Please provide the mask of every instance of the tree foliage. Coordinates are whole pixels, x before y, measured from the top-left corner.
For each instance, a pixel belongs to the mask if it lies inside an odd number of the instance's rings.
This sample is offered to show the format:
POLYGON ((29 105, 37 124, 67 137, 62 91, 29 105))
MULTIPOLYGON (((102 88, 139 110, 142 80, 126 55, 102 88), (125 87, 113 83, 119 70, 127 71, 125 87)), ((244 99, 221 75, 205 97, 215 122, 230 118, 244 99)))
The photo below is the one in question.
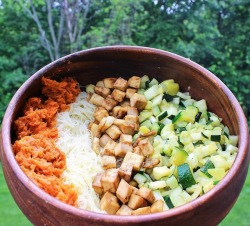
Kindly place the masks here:
POLYGON ((0 107, 1 107, 0 117, 2 117, 5 108, 10 98, 23 81, 35 71, 49 62, 69 53, 88 48, 107 45, 137 45, 153 47, 173 52, 189 58, 202 65, 218 76, 234 93, 245 111, 246 115, 250 117, 250 34, 250 0, 213 0, 209 1, 187 0, 178 1, 170 0, 140 0, 136 1, 130 0, 44 0, 4 0, 0 6, 0 81, 2 85, 0 89, 1 97, 0 107))

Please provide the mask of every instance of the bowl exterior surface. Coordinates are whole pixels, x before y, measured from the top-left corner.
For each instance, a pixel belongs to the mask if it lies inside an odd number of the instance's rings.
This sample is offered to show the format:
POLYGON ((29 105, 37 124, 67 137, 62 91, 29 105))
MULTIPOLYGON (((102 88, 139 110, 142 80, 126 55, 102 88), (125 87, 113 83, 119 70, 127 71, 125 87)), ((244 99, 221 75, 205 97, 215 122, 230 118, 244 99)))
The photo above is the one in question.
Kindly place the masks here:
POLYGON ((248 170, 250 155, 248 149, 248 132, 247 123, 243 112, 238 102, 228 88, 214 75, 202 67, 190 60, 168 52, 144 47, 114 46, 91 49, 75 53, 60 59, 46 66, 29 78, 17 92, 8 106, 2 125, 1 159, 6 180, 10 190, 17 204, 30 221, 35 225, 129 225, 185 225, 217 225, 227 214, 235 203, 244 183, 248 170), (105 77, 128 77, 134 75, 142 76, 146 74, 161 81, 172 78, 180 84, 181 90, 188 91, 194 99, 206 99, 210 110, 218 115, 229 128, 231 133, 239 135, 239 152, 233 165, 226 177, 214 188, 206 194, 194 201, 180 207, 160 213, 140 216, 120 216, 100 214, 79 209, 65 204, 46 194, 27 178, 18 165, 13 154, 11 146, 13 135, 12 123, 18 117, 25 102, 29 97, 39 94, 41 84, 40 80, 42 76, 48 76, 56 79, 66 76, 73 76, 83 86, 90 83, 94 83, 105 77))

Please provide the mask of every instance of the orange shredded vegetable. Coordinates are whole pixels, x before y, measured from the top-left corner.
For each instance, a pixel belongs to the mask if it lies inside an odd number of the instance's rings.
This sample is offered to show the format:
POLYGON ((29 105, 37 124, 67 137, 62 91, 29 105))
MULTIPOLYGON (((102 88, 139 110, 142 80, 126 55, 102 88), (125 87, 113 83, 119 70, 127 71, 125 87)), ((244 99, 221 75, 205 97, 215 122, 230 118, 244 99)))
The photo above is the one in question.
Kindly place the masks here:
POLYGON ((69 104, 75 101, 76 97, 80 92, 80 89, 76 81, 71 78, 66 78, 59 82, 52 80, 48 78, 42 77, 42 91, 43 97, 33 97, 28 100, 23 110, 23 116, 19 117, 14 123, 17 138, 13 145, 13 150, 17 161, 24 173, 37 185, 47 193, 68 204, 76 206, 77 193, 73 185, 66 184, 61 177, 61 175, 65 169, 66 165, 66 159, 65 154, 56 147, 55 141, 58 137, 58 131, 56 127, 56 114, 69 108, 69 104))

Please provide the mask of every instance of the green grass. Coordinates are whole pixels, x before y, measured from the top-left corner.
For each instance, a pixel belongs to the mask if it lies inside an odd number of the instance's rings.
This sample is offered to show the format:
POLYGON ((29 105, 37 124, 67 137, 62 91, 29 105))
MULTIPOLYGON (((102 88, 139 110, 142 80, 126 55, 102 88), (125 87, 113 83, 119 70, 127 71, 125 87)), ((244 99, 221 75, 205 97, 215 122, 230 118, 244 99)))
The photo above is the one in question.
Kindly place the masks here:
MULTIPOLYGON (((0 226, 30 226, 31 224, 23 214, 16 204, 11 195, 6 184, 3 174, 2 166, 0 162, 0 226)), ((234 225, 243 226, 248 226, 250 221, 250 211, 248 210, 250 205, 250 173, 249 173, 246 181, 242 191, 235 205, 231 211, 227 216, 221 223, 219 226, 236 226, 234 225)))

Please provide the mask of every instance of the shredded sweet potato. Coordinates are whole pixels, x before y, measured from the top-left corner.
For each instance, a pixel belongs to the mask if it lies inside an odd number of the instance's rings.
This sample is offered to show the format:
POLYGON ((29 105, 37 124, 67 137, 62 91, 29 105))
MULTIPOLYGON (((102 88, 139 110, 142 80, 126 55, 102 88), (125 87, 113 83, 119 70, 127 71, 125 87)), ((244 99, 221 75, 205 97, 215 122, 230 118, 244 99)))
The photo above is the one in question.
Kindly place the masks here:
POLYGON ((77 193, 73 185, 65 184, 61 176, 66 166, 66 159, 65 154, 56 147, 55 141, 58 137, 58 131, 55 127, 56 123, 56 114, 67 109, 69 104, 75 101, 76 97, 80 92, 80 89, 76 81, 71 78, 66 78, 59 82, 43 77, 42 82, 43 86, 42 91, 43 96, 30 98, 25 105, 23 111, 23 116, 19 117, 14 123, 17 139, 13 145, 13 149, 17 161, 21 168, 31 180, 47 193, 70 205, 76 205, 77 193))

